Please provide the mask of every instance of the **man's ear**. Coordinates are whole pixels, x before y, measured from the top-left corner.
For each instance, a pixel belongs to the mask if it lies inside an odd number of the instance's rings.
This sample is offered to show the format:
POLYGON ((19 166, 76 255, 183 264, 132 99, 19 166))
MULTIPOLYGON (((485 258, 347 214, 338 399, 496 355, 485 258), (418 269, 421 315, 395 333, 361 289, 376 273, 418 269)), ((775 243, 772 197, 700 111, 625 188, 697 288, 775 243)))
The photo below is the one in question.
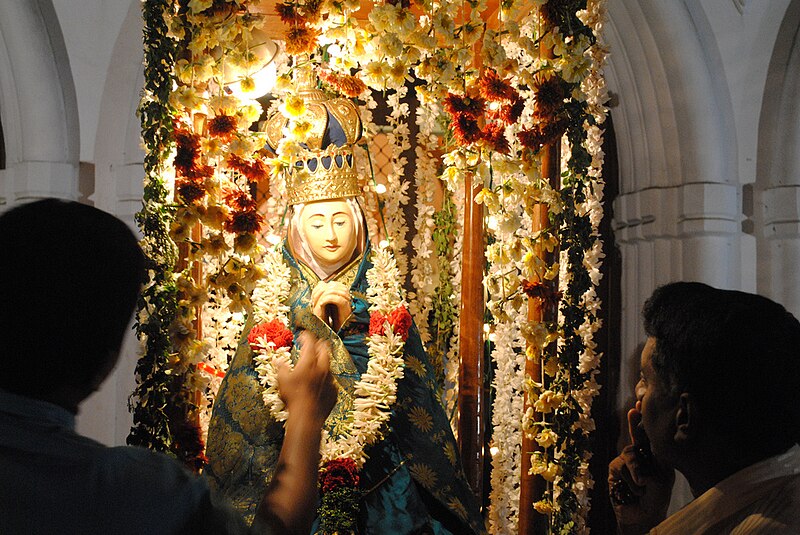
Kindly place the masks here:
POLYGON ((675 442, 679 444, 685 444, 695 437, 697 421, 698 416, 696 403, 691 394, 684 392, 679 395, 675 415, 675 442))

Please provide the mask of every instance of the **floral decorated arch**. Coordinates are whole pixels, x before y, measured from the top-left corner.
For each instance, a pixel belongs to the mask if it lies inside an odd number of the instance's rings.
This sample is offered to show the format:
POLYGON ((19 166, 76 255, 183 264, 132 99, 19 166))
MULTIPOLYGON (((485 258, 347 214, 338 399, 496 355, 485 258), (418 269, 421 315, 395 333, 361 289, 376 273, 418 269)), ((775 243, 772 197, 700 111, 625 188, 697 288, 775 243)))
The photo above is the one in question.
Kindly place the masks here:
POLYGON ((257 284, 268 276, 261 257, 280 237, 286 205, 282 172, 291 166, 309 128, 305 104, 291 81, 294 68, 309 63, 315 67, 323 91, 354 99, 366 129, 359 162, 371 235, 385 241, 394 253, 415 322, 438 369, 442 402, 458 424, 461 333, 484 337, 493 374, 491 485, 487 518, 490 533, 513 533, 534 514, 554 533, 585 533, 590 487, 588 438, 594 426, 590 413, 600 356, 592 338, 599 326, 597 288, 602 251, 598 228, 602 215, 602 125, 606 116, 603 66, 607 52, 602 40, 605 0, 392 1, 360 4, 354 1, 144 0, 145 86, 140 111, 146 153, 143 210, 137 215, 149 264, 149 279, 141 300, 136 328, 144 349, 137 367, 137 389, 131 399, 134 423, 128 442, 174 454, 194 469, 202 469, 204 435, 214 397, 236 345, 257 284), (461 292, 466 286, 486 295, 486 319, 480 302, 480 332, 465 328, 461 292), (258 124, 275 112, 288 118, 287 137, 272 153, 258 124), (462 277, 464 242, 478 243, 483 275, 462 277), (268 64, 276 69, 272 99, 254 99, 268 64), (372 165, 376 138, 386 139, 386 165, 381 173, 372 165), (463 218, 470 213, 484 218, 486 235, 475 236, 463 218), (377 109, 387 109, 386 117, 374 117, 377 109))

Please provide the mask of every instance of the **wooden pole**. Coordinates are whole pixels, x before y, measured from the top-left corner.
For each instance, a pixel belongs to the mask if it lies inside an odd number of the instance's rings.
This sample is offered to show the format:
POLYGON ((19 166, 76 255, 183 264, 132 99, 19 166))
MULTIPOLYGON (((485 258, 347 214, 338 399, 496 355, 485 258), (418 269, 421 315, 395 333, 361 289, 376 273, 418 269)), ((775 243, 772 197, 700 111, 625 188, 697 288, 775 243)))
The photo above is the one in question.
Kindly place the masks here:
POLYGON ((475 196, 481 189, 481 184, 473 184, 473 176, 468 173, 465 186, 464 240, 462 254, 462 295, 460 311, 460 340, 459 345, 460 361, 458 407, 459 412, 458 437, 459 448, 467 479, 480 504, 482 503, 483 485, 485 419, 485 397, 483 385, 484 367, 484 341, 483 337, 484 307, 483 273, 485 264, 483 214, 483 206, 475 202, 475 196))
MULTIPOLYGON (((519 535, 540 535, 548 532, 548 517, 537 512, 531 505, 542 498, 547 487, 546 481, 540 476, 530 474, 531 462, 531 453, 541 449, 535 441, 523 433, 521 449, 522 455, 520 488, 519 535)), ((543 148, 540 154, 543 178, 548 179, 551 186, 556 190, 560 188, 560 140, 543 148)), ((528 321, 554 323, 557 319, 557 304, 550 299, 528 298, 528 321)), ((550 226, 547 204, 538 204, 532 219, 533 232, 545 229, 550 226)), ((544 382, 541 366, 541 360, 530 359, 526 360, 525 373, 538 382, 544 382)), ((534 252, 548 265, 552 264, 554 253, 550 253, 540 248, 534 252)), ((523 414, 531 404, 526 393, 523 408, 523 414)), ((548 282, 554 290, 557 289, 558 280, 548 282)), ((534 412, 534 421, 541 421, 542 415, 534 412)), ((543 353, 540 357, 543 359, 547 356, 543 353)))

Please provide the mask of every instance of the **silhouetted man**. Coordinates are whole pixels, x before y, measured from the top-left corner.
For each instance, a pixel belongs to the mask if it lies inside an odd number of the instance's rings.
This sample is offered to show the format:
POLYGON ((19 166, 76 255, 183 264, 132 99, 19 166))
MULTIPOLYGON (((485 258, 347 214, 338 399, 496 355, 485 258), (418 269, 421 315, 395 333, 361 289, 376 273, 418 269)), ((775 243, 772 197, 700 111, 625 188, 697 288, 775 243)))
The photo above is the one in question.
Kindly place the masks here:
MULTIPOLYGON (((81 403, 101 385, 116 364, 124 334, 132 315, 144 274, 144 259, 135 237, 123 222, 98 209, 72 202, 45 200, 21 206, 0 216, 0 279, 3 291, 0 301, 0 533, 161 534, 248 533, 244 520, 228 506, 214 501, 204 480, 186 472, 175 460, 145 449, 130 447, 107 447, 75 432, 74 419, 81 403)), ((308 533, 316 508, 320 435, 322 424, 335 403, 336 393, 329 370, 329 349, 309 336, 303 341, 300 358, 293 372, 283 364, 279 371, 279 386, 289 411, 284 448, 280 454, 278 473, 266 493, 250 533, 308 533)))
POLYGON ((648 337, 641 356, 641 378, 636 387, 636 406, 627 413, 632 442, 609 466, 609 486, 621 534, 777 534, 800 533, 800 448, 797 444, 800 424, 800 323, 780 305, 763 297, 742 292, 721 290, 699 283, 678 282, 658 288, 643 307, 644 324, 648 337), (683 473, 696 499, 666 519, 675 469, 683 473))

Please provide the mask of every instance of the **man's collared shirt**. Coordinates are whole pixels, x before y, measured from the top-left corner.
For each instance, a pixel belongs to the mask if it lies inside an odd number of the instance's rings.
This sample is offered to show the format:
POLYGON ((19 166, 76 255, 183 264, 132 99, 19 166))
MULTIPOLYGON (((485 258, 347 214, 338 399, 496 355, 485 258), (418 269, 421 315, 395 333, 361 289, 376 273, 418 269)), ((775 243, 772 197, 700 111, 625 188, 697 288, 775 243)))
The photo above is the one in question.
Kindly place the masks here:
POLYGON ((126 446, 108 447, 76 433, 74 415, 57 405, 0 390, 0 533, 73 534, 116 534, 241 533, 248 531, 242 519, 229 508, 212 504, 209 489, 205 480, 190 473, 172 459, 146 449, 126 446))
POLYGON ((784 453, 752 465, 727 478, 691 502, 650 531, 650 535, 710 535, 715 534, 748 535, 773 535, 800 534, 800 446, 795 445, 784 453))

